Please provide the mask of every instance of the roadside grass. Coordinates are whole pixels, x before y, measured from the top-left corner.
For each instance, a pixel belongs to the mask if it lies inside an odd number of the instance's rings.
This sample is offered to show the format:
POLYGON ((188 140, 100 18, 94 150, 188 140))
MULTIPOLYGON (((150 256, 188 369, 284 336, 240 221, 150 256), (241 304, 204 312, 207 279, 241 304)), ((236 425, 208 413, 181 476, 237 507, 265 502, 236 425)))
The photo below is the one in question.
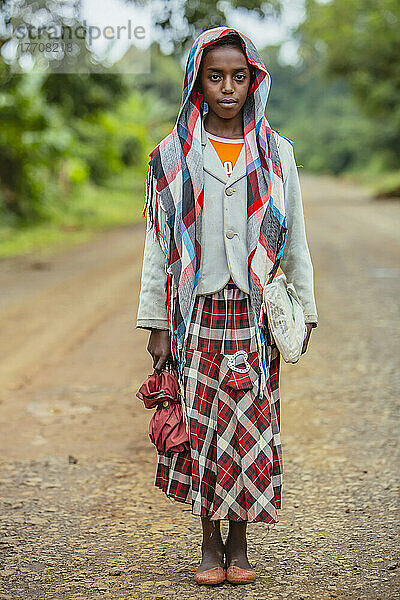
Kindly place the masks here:
MULTIPOLYGON (((115 227, 138 223, 144 221, 142 214, 144 199, 145 174, 128 169, 115 176, 106 186, 99 187, 91 183, 83 183, 77 191, 69 196, 68 200, 48 208, 48 219, 42 223, 13 226, 0 220, 0 258, 37 252, 43 255, 48 255, 87 241, 97 233, 115 227)), ((343 174, 341 178, 361 185, 377 198, 387 198, 400 199, 400 171, 378 175, 363 171, 343 174)))
POLYGON ((371 185, 371 189, 374 195, 378 198, 395 198, 400 199, 400 169, 399 171, 391 172, 386 174, 382 176, 380 180, 376 181, 371 185))
POLYGON ((379 169, 359 170, 346 172, 339 175, 340 179, 354 183, 361 186, 377 200, 386 198, 387 199, 400 200, 400 170, 385 172, 379 169))
POLYGON ((144 199, 144 188, 145 176, 127 171, 116 177, 103 187, 96 186, 90 183, 85 183, 62 204, 48 208, 49 219, 44 222, 14 227, 9 224, 0 222, 0 257, 14 256, 36 252, 43 254, 51 254, 88 240, 98 232, 118 226, 138 223, 144 221, 142 214, 144 199))

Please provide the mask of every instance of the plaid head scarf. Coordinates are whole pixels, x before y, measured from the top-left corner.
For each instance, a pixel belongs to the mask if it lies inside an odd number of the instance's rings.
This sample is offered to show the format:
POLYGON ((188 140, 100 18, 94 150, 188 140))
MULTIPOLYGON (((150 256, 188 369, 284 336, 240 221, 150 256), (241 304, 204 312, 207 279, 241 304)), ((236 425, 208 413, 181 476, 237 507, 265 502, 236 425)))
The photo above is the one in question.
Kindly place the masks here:
POLYGON ((172 353, 177 362, 179 371, 187 326, 190 321, 199 279, 201 252, 201 219, 204 195, 203 161, 201 139, 201 120, 208 111, 208 105, 202 93, 194 89, 204 48, 224 36, 233 33, 239 34, 244 54, 255 71, 243 109, 244 140, 247 169, 247 223, 248 269, 250 295, 259 346, 265 371, 265 358, 264 338, 260 329, 264 324, 262 309, 263 287, 275 277, 284 248, 287 230, 284 203, 282 172, 275 136, 265 116, 265 109, 270 87, 270 76, 255 46, 249 38, 234 28, 216 27, 205 31, 195 40, 187 60, 182 100, 174 129, 151 151, 146 183, 146 198, 143 214, 149 209, 151 222, 154 226, 156 236, 166 257, 167 281, 167 296, 166 307, 171 335, 172 353), (167 245, 165 232, 160 229, 158 215, 158 202, 167 215, 166 224, 170 229, 170 243, 167 245))

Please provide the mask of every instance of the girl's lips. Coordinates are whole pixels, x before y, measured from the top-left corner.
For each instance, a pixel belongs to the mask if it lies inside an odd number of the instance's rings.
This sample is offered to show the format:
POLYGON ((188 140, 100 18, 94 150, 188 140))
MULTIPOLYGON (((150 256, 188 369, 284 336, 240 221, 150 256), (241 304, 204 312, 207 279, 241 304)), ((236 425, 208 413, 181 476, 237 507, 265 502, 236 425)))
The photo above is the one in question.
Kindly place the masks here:
POLYGON ((231 106, 236 104, 238 102, 235 100, 226 100, 222 101, 219 101, 219 104, 223 106, 231 106))

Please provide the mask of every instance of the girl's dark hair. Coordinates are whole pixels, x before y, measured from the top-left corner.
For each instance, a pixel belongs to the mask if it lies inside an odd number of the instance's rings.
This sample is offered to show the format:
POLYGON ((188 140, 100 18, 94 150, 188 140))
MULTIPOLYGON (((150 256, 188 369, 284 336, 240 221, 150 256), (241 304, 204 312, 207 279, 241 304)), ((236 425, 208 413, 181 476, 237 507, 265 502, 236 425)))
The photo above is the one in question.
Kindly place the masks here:
MULTIPOLYGON (((204 48, 196 80, 193 89, 197 92, 201 92, 201 78, 204 60, 207 54, 216 47, 226 46, 237 47, 246 55, 243 42, 240 37, 237 33, 230 33, 217 40, 213 43, 204 48)), ((254 67, 251 65, 249 65, 250 69, 250 85, 252 84, 254 77, 254 67)))
POLYGON ((224 46, 232 46, 237 47, 244 52, 244 46, 239 35, 236 33, 230 33, 217 40, 213 43, 207 46, 203 51, 202 61, 206 55, 215 47, 224 46))

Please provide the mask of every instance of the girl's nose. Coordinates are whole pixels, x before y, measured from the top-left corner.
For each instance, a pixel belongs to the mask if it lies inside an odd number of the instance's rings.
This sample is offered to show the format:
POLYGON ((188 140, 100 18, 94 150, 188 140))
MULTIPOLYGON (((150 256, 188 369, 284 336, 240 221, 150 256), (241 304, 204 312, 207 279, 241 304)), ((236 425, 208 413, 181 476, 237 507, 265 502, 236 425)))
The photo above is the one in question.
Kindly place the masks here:
POLYGON ((232 78, 230 77, 228 77, 223 80, 222 91, 227 92, 229 92, 228 93, 233 91, 233 87, 232 78))

